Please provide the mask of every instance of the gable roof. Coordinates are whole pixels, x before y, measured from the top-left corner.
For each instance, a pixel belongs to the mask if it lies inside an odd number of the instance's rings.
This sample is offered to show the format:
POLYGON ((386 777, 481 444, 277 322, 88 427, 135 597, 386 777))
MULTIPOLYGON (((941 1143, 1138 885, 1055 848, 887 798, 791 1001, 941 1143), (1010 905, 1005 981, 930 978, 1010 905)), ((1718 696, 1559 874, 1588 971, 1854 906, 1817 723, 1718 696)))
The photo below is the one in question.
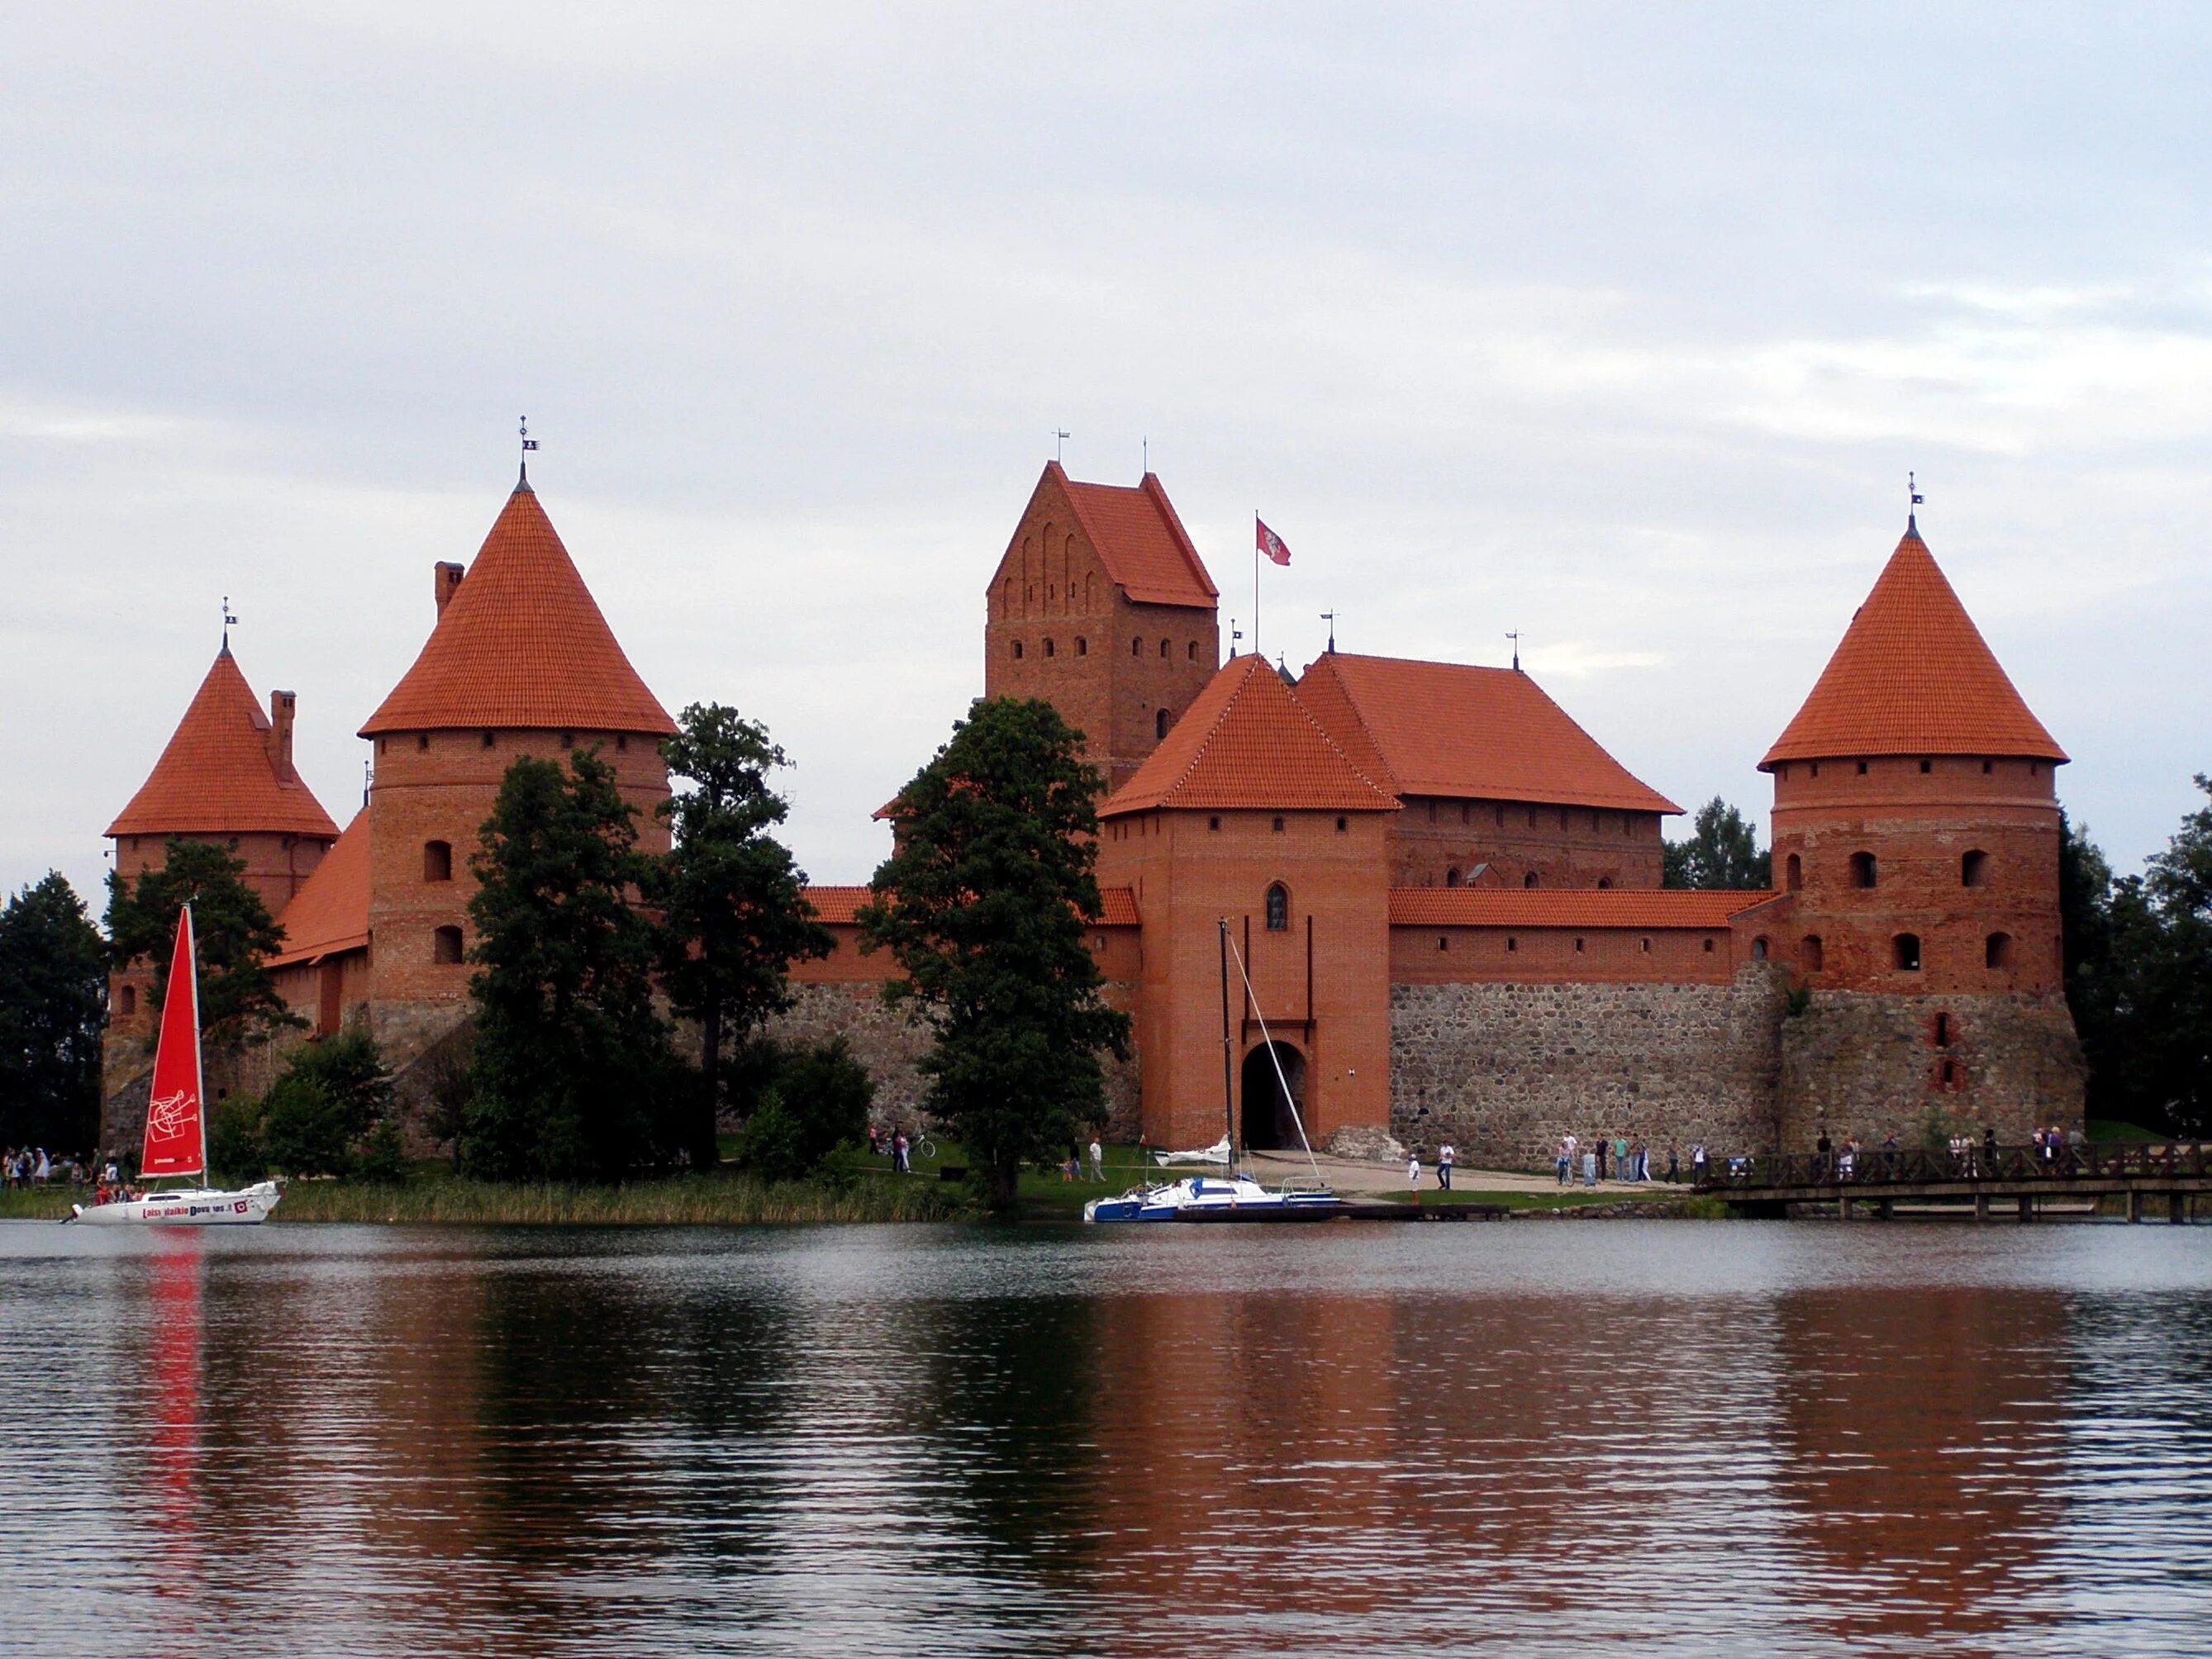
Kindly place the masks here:
POLYGON ((358 812, 277 918, 285 939, 281 952, 267 961, 271 969, 368 945, 370 827, 366 810, 358 812))
POLYGON ((359 731, 364 738, 386 732, 467 727, 587 730, 668 735, 676 726, 628 660, 532 490, 526 483, 511 495, 412 666, 359 731))
POLYGON ((1906 531, 1802 707, 1759 763, 1763 770, 1790 759, 1901 755, 1960 755, 2040 758, 2063 764, 2068 757, 2021 698, 1909 519, 1906 531))
POLYGON ((1358 769, 1263 658, 1249 653, 1225 664, 1130 780, 1100 806, 1101 817, 1158 807, 1385 811, 1397 809, 1397 799, 1358 769))
POLYGON ((1728 927, 1731 917, 1773 898, 1770 891, 1704 890, 1480 889, 1462 888, 1392 888, 1389 902, 1389 919, 1393 926, 1717 929, 1728 927))
POLYGON ((1157 476, 1148 471, 1134 488, 1072 481, 1054 460, 1048 463, 1038 489, 1057 484, 1111 580, 1134 602, 1213 609, 1218 593, 1157 476))
POLYGON ((1683 810, 1632 775, 1521 671, 1331 652, 1310 664, 1297 684, 1297 696, 1356 763, 1401 794, 1484 799, 1671 813, 1683 810))
POLYGON ((281 774, 266 738, 271 725, 225 643, 147 779, 106 831, 106 836, 274 832, 331 838, 337 828, 302 781, 281 774))

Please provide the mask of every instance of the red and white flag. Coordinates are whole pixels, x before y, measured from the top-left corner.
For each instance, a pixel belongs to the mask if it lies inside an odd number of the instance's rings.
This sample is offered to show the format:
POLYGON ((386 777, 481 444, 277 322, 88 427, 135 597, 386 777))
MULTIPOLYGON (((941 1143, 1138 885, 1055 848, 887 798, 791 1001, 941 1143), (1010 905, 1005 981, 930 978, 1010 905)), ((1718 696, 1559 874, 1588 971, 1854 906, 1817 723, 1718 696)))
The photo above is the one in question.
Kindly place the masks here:
POLYGON ((1291 552, 1286 544, 1255 514, 1257 550, 1279 566, 1287 566, 1291 562, 1291 552))

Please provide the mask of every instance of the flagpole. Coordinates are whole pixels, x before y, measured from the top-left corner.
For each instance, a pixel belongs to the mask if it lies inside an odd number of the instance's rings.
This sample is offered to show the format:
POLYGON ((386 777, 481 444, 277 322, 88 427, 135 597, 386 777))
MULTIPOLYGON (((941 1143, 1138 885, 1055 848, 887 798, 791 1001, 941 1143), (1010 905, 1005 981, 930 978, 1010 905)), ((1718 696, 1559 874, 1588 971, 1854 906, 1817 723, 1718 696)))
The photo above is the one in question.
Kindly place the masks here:
POLYGON ((1260 568, 1259 526, 1261 522, 1255 508, 1255 530, 1254 552, 1254 583, 1255 595, 1253 634, 1255 653, 1263 655, 1261 631, 1260 594, 1261 573, 1260 568))

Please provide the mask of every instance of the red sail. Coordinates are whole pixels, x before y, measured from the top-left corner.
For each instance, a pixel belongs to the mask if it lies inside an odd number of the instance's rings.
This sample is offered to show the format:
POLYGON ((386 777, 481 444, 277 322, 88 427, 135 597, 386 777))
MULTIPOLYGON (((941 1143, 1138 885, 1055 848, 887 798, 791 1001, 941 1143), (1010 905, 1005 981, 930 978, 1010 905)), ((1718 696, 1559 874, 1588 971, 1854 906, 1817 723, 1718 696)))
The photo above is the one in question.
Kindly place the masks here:
POLYGON ((153 1070, 141 1170, 143 1179, 198 1176, 205 1172, 204 1136, 196 961, 189 905, 182 908, 167 985, 161 1032, 153 1070))

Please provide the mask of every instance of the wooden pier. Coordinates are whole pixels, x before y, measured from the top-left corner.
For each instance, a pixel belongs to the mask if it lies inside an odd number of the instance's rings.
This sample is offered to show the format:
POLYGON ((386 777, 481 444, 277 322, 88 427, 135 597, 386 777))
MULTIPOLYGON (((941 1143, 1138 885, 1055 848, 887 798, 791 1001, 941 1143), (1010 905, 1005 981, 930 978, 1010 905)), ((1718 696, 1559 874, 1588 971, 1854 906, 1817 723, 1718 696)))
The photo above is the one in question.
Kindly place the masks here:
POLYGON ((1965 1152, 1870 1149, 1849 1160, 1839 1154, 1795 1154, 1723 1160, 1696 1185, 1698 1194, 1721 1198, 1742 1214, 1780 1216, 1796 1206, 1832 1206, 1845 1218, 1862 1209, 1888 1218, 1899 1203, 1972 1209, 1976 1219, 1988 1219, 1996 1210, 2008 1210, 2021 1221, 2032 1221, 2045 1201, 2123 1198, 2128 1221, 2142 1221, 2148 1201, 2177 1224, 2187 1222, 2192 1198, 2212 1192, 2212 1147, 2197 1141, 2051 1147, 1973 1147, 1965 1152))

